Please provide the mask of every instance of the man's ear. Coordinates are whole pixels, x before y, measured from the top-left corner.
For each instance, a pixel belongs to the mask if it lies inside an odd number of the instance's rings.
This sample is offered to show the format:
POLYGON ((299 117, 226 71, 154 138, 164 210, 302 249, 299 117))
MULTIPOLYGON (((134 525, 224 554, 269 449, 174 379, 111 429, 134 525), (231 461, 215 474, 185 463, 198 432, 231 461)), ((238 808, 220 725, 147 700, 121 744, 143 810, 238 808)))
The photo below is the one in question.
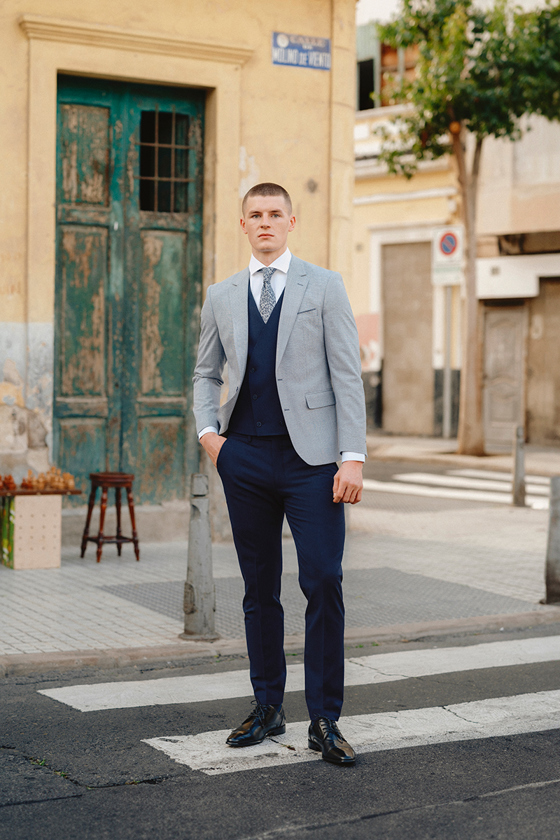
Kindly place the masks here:
POLYGON ((288 231, 291 232, 295 228, 296 222, 296 218, 293 214, 290 218, 288 231))
POLYGON ((240 225, 242 230, 246 235, 247 233, 245 221, 245 220, 242 216, 240 219, 240 225))

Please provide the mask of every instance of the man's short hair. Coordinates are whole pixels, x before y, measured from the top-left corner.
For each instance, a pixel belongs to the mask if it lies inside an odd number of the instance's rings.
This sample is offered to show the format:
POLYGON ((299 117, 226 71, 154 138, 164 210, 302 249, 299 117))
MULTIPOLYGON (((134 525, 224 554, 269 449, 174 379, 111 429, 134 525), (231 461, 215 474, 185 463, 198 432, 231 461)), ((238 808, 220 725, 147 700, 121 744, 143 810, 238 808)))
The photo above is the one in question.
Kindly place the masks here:
POLYGON ((276 183, 266 182, 253 186, 246 194, 243 199, 242 206, 242 211, 245 215, 246 204, 248 199, 255 196, 281 196, 284 198, 290 216, 292 213, 292 204, 290 196, 286 189, 276 183))

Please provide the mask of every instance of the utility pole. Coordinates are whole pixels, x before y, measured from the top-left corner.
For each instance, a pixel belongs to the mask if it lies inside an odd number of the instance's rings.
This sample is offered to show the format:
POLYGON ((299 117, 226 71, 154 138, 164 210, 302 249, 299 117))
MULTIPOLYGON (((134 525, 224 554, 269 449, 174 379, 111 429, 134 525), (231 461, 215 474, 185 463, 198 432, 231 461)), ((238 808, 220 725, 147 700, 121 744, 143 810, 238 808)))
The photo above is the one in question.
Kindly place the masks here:
POLYGON ((188 640, 204 639, 208 641, 220 638, 215 629, 215 590, 212 565, 212 547, 209 512, 208 483, 208 476, 201 474, 191 474, 191 512, 189 529, 187 578, 184 589, 184 633, 179 637, 188 640))
POLYGON ((560 476, 553 476, 550 482, 550 500, 549 523, 546 563, 546 596, 543 603, 560 603, 560 476))
POLYGON ((517 426, 514 441, 514 461, 513 484, 513 505, 524 507, 526 503, 525 494, 526 490, 525 485, 524 441, 524 430, 522 426, 517 426))
POLYGON ((442 427, 443 438, 447 439, 451 438, 452 418, 452 392, 451 359, 452 323, 452 310, 453 288, 450 284, 444 287, 445 293, 445 348, 443 378, 443 420, 442 427))

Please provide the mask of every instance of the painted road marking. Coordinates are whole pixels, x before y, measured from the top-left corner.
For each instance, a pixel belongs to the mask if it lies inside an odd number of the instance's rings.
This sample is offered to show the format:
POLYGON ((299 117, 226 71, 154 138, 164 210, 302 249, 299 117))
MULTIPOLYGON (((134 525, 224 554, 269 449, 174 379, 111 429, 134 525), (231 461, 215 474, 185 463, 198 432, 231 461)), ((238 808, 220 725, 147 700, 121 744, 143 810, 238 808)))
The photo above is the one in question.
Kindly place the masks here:
MULTIPOLYGON (((458 704, 388 713, 368 714, 342 718, 340 723, 342 732, 359 754, 476 739, 508 736, 560 728, 560 691, 548 691, 458 704)), ((224 744, 229 730, 213 731, 191 736, 176 736, 145 739, 144 743, 162 751, 176 762, 209 775, 213 775, 292 764, 320 759, 320 755, 307 747, 307 721, 287 725, 285 735, 268 738, 261 744, 241 749, 231 749, 224 744)))
MULTIPOLYGON (((461 647, 413 650, 346 659, 345 685, 367 685, 418 677, 488 668, 521 665, 560 660, 560 635, 486 643, 461 647)), ((40 690, 39 693, 83 712, 229 699, 253 695, 248 669, 219 673, 73 686, 40 690)), ((304 672, 302 663, 288 666, 286 692, 304 690, 304 672)))
MULTIPOLYGON (((403 495, 411 495, 447 499, 451 499, 511 505, 512 501, 511 493, 485 491, 426 486, 368 479, 363 479, 364 490, 379 492, 393 493, 403 495)), ((530 508, 548 510, 548 499, 534 496, 526 496, 526 503, 530 508)))
MULTIPOLYGON (((496 490, 500 492, 511 492, 511 480, 508 486, 503 480, 493 480, 489 477, 484 479, 463 477, 451 475, 412 473, 393 475, 396 480, 404 482, 412 482, 416 484, 424 484, 438 486, 491 491, 496 490)), ((549 496, 549 488, 542 485, 533 485, 529 483, 525 485, 527 493, 536 495, 549 496)))
MULTIPOLYGON (((453 475, 474 478, 488 478, 505 481, 512 483, 512 476, 511 472, 493 471, 474 469, 449 470, 448 475, 453 475)), ((524 479, 531 484, 537 484, 550 487, 550 477, 527 474, 524 479)))

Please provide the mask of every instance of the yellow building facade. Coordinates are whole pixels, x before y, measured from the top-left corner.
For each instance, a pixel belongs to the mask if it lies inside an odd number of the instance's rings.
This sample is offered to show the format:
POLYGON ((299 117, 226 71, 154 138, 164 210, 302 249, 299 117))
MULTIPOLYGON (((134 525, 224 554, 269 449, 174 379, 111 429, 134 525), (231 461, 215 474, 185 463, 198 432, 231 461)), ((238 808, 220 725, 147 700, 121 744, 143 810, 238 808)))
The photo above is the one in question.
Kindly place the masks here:
POLYGON ((434 282, 433 250, 445 233, 457 231, 459 220, 456 179, 452 161, 448 158, 420 166, 411 180, 389 174, 377 160, 381 145, 378 130, 401 112, 400 106, 388 106, 357 112, 355 127, 354 243, 352 301, 359 329, 364 381, 370 428, 382 428, 394 434, 442 434, 444 424, 449 435, 457 422, 460 357, 460 276, 453 277, 450 285, 434 282), (449 380, 444 383, 446 366, 449 380))
POLYGON ((186 497, 189 472, 198 470, 198 449, 191 412, 190 381, 196 348, 198 316, 206 287, 238 271, 248 260, 247 244, 239 229, 240 197, 258 181, 278 181, 292 193, 298 223, 290 246, 301 258, 341 271, 346 278, 351 274, 355 36, 355 0, 288 0, 270 5, 248 0, 94 2, 7 0, 1 7, 0 45, 4 69, 0 211, 0 473, 45 469, 52 462, 77 474, 84 490, 88 471, 122 468, 136 473, 140 501, 172 504, 186 497))
MULTIPOLYGON (((402 106, 386 104, 383 74, 412 74, 411 56, 387 48, 377 40, 375 22, 357 27, 357 110, 355 120, 355 171, 353 276, 351 298, 359 327, 369 426, 391 433, 453 436, 457 431, 461 358, 462 283, 460 201, 453 158, 422 162, 412 179, 390 175, 378 159, 381 148, 380 127, 390 128, 402 112, 402 106)), ((524 122, 522 140, 484 140, 477 209, 477 288, 484 345, 483 395, 484 431, 487 451, 510 449, 516 426, 523 425, 528 442, 547 445, 560 444, 560 343, 558 330, 560 308, 560 125, 538 117, 524 122)))

